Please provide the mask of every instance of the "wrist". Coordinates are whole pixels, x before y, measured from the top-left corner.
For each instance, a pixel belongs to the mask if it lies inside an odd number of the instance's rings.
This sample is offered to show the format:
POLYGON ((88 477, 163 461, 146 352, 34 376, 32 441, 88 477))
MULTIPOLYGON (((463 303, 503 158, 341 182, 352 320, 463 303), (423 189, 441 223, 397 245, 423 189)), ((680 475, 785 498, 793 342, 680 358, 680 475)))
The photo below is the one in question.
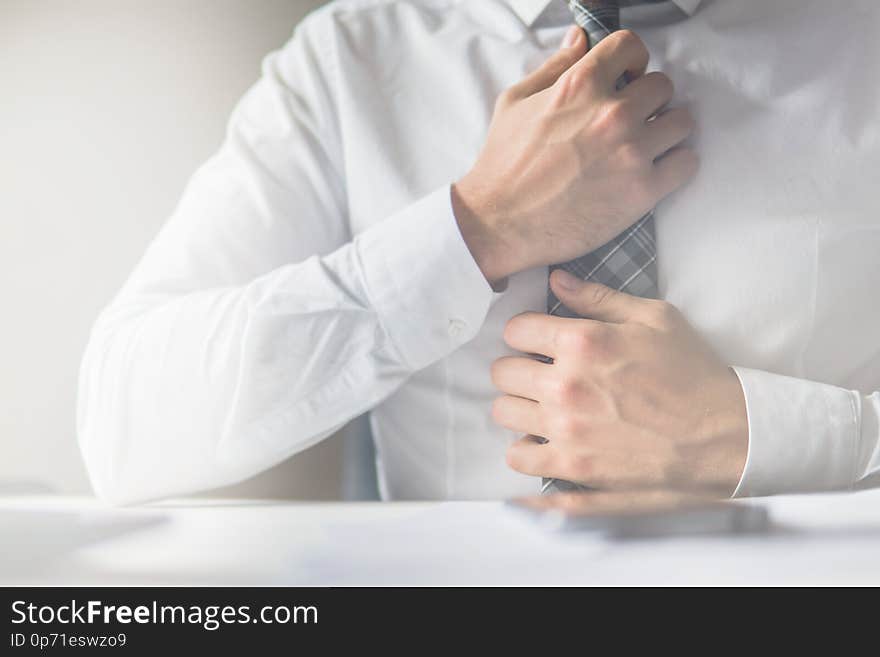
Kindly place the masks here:
POLYGON ((503 287, 506 278, 524 268, 519 265, 520 258, 516 255, 517 250, 511 242, 511 236, 501 228, 502 222, 494 215, 497 204, 478 192, 478 188, 470 183, 466 177, 451 186, 451 199, 453 212, 461 234, 473 258, 488 282, 494 288, 503 287))
POLYGON ((708 439, 705 443, 701 467, 697 471, 702 473, 694 483, 699 487, 714 488, 726 496, 731 496, 737 488, 745 468, 749 445, 749 424, 744 395, 738 377, 732 369, 728 368, 727 376, 720 377, 720 387, 712 405, 717 411, 708 415, 709 422, 708 439))

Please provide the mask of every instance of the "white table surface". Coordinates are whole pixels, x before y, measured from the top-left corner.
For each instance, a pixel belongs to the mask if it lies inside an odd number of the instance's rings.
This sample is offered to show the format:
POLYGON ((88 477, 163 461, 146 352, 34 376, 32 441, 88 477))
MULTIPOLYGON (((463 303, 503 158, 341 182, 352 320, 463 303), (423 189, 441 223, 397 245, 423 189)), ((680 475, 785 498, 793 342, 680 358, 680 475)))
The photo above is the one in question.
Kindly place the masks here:
POLYGON ((755 501, 767 507, 778 528, 765 535, 701 537, 619 542, 588 533, 562 534, 547 532, 500 503, 469 502, 374 504, 263 503, 235 501, 189 501, 118 510, 85 498, 49 497, 0 497, 0 584, 67 585, 638 585, 880 585, 880 491, 845 494, 776 498, 755 501))

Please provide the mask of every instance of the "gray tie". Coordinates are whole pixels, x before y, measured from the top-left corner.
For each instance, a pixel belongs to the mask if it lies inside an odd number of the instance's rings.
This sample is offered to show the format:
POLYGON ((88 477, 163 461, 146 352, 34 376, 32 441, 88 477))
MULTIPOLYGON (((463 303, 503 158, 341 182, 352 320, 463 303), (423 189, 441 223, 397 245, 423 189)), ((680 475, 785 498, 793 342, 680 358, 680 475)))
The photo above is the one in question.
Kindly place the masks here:
MULTIPOLYGON (((636 296, 656 298, 659 294, 657 280, 655 231, 653 214, 649 213, 612 241, 594 251, 572 261, 553 266, 551 270, 562 269, 582 279, 600 283, 636 296)), ((592 46, 620 28, 620 4, 639 4, 639 2, 622 3, 618 0, 568 0, 567 4, 574 17, 575 22, 586 32, 592 46)), ((544 479, 541 492, 546 493, 583 489, 579 485, 557 479, 544 479)), ((560 303, 552 292, 548 291, 548 314, 566 317, 578 316, 560 303)), ((657 0, 641 0, 641 3, 657 2, 657 0)))

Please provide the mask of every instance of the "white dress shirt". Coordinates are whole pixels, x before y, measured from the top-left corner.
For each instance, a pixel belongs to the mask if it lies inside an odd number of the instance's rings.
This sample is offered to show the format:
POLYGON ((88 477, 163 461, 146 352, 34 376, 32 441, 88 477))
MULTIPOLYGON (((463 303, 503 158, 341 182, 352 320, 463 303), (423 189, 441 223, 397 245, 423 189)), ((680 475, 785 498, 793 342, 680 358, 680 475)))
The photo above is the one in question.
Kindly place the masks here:
MULTIPOLYGON (((78 436, 96 491, 120 503, 179 494, 242 480, 323 439, 351 419, 369 411, 379 459, 382 494, 391 499, 497 498, 536 492, 540 483, 505 466, 505 449, 517 436, 492 424, 490 363, 508 352, 501 338, 504 324, 517 312, 546 310, 547 270, 516 274, 503 294, 493 294, 470 255, 451 212, 449 186, 469 169, 483 144, 496 95, 537 66, 558 47, 567 26, 537 23, 547 0, 367 0, 334 2, 303 21, 286 47, 266 59, 262 78, 237 106, 221 151, 195 174, 177 208, 123 288, 96 323, 82 364, 78 436)), ((740 376, 747 400, 751 445, 738 495, 880 486, 880 363, 880 190, 880 5, 874 0, 849 0, 844 11, 829 11, 827 0, 680 1, 694 15, 672 26, 635 26, 650 48, 653 68, 666 71, 676 83, 678 103, 691 106, 701 126, 693 142, 703 160, 698 179, 657 208, 660 289, 740 376)))

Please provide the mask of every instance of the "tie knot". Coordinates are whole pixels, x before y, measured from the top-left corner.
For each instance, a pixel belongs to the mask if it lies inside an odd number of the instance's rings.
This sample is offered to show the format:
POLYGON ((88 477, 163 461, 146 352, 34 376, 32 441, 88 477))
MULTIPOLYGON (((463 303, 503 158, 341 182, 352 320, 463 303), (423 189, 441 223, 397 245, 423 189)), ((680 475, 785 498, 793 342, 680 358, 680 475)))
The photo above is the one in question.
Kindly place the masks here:
POLYGON ((573 15, 575 21, 587 34, 594 45, 612 33, 620 29, 620 0, 568 0, 568 6, 573 15))

